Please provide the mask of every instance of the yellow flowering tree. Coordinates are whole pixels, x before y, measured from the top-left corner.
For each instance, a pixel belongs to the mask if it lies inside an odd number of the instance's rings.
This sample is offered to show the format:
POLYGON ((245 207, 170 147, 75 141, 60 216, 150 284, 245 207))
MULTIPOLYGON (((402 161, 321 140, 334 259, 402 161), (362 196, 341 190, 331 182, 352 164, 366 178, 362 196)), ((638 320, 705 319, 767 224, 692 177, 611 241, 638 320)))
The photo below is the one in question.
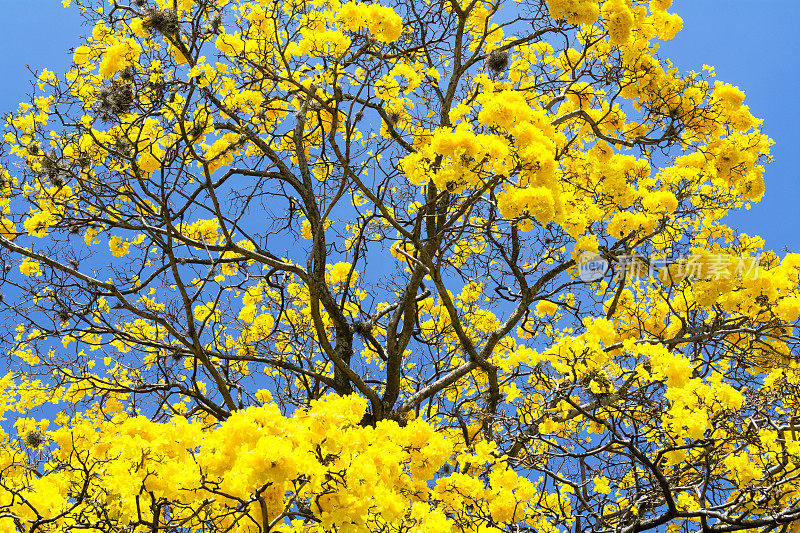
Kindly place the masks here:
POLYGON ((4 119, 0 176, 0 234, 6 374, 0 381, 0 532, 100 531, 105 532, 508 532, 800 532, 800 347, 795 333, 800 313, 800 255, 765 252, 761 238, 738 233, 721 222, 726 214, 761 199, 770 144, 737 88, 715 80, 711 66, 683 73, 657 50, 682 27, 668 0, 271 0, 64 0, 81 12, 91 33, 78 44, 68 73, 40 72, 30 99, 4 119))

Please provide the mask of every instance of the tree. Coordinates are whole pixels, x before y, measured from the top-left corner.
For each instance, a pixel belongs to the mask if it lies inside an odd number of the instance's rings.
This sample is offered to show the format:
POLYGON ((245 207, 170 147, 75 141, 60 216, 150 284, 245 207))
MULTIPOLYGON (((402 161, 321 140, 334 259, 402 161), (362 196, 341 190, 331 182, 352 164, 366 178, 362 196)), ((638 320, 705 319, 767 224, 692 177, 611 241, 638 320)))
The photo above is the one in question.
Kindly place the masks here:
POLYGON ((800 257, 763 251, 763 240, 736 232, 721 222, 725 214, 760 199, 770 144, 737 88, 714 80, 713 68, 683 74, 657 52, 682 26, 667 0, 472 0, 352 2, 333 0, 119 0, 75 0, 90 29, 68 73, 38 72, 33 94, 4 122, 1 236, 7 374, 2 382, 5 423, 0 450, 0 526, 3 531, 480 531, 484 532, 797 531, 800 524, 800 449, 798 337, 800 257))

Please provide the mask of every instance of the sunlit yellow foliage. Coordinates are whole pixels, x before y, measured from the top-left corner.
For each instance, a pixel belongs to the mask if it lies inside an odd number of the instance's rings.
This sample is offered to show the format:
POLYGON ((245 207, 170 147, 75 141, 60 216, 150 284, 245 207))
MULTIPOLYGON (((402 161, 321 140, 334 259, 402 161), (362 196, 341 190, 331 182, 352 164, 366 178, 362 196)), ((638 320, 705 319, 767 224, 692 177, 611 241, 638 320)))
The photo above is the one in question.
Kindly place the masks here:
POLYGON ((748 108, 744 90, 715 79, 713 66, 682 72, 658 50, 683 24, 668 0, 398 1, 262 0, 68 0, 89 24, 66 73, 39 72, 29 99, 4 117, 0 169, 0 235, 7 372, 0 382, 0 532, 50 532, 507 533, 738 531, 796 533, 800 530, 800 340, 800 255, 769 252, 763 240, 724 225, 725 216, 762 199, 772 143, 748 108))

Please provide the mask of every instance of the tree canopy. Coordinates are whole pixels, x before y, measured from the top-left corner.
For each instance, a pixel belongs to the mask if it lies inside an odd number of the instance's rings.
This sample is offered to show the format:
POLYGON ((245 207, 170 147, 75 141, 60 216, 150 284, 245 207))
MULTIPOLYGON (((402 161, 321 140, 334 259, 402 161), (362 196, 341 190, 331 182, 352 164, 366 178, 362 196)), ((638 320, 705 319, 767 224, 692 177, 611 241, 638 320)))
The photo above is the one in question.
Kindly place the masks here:
POLYGON ((377 532, 584 533, 800 531, 800 349, 795 329, 800 313, 800 255, 766 252, 763 240, 729 228, 722 218, 761 199, 771 143, 736 87, 716 80, 712 66, 682 73, 658 49, 682 27, 668 0, 239 0, 63 0, 81 13, 88 28, 66 73, 37 72, 29 99, 5 117, 0 148, 0 250, 5 377, 0 388, 0 532, 377 532))

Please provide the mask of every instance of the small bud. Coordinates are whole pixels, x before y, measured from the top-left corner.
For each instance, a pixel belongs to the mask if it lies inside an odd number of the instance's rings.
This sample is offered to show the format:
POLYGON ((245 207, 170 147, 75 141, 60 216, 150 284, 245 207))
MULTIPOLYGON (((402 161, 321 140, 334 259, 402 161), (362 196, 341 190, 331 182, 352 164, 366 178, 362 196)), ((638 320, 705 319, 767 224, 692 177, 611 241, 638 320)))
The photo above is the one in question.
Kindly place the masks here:
POLYGON ((353 332, 363 336, 370 333, 372 329, 372 325, 366 321, 356 321, 352 326, 353 332))
POLYGON ((498 74, 505 71, 508 66, 509 58, 508 52, 504 51, 496 50, 490 53, 486 61, 488 68, 496 74, 498 74))
MULTIPOLYGON (((105 121, 110 121, 116 116, 124 114, 128 112, 134 103, 134 95, 132 87, 123 81, 117 80, 113 80, 110 85, 103 86, 98 92, 98 101, 96 105, 98 113, 101 119, 105 121)), ((119 77, 123 79, 124 74, 119 77)), ((134 74, 130 73, 131 77, 134 74)))
POLYGON ((198 122, 194 123, 192 127, 188 133, 189 137, 193 140, 200 136, 204 132, 206 127, 203 123, 198 122))
POLYGON ((312 516, 312 510, 310 502, 308 499, 297 499, 297 505, 298 513, 303 516, 312 516))
POLYGON ((131 152, 133 148, 132 144, 125 138, 118 138, 115 144, 115 147, 122 155, 126 157, 130 156, 131 152))
POLYGON ((220 14, 216 14, 211 20, 210 22, 211 26, 211 30, 214 34, 215 33, 220 30, 219 29, 221 25, 222 19, 222 18, 220 14))
POLYGON ((119 77, 124 80, 129 81, 133 79, 135 75, 135 69, 131 66, 130 65, 126 67, 120 72, 119 77))
POLYGON ((397 409, 393 409, 386 415, 386 419, 395 421, 400 427, 405 427, 408 423, 408 419, 407 412, 397 409))
POLYGON ((144 27, 149 30, 154 30, 159 32, 166 36, 172 36, 179 32, 179 19, 177 13, 171 10, 161 10, 156 8, 152 8, 147 11, 147 18, 145 21, 144 27))
POLYGON ((27 433, 24 438, 25 443, 28 447, 33 449, 38 448, 45 442, 46 436, 41 432, 37 430, 34 430, 27 433))

